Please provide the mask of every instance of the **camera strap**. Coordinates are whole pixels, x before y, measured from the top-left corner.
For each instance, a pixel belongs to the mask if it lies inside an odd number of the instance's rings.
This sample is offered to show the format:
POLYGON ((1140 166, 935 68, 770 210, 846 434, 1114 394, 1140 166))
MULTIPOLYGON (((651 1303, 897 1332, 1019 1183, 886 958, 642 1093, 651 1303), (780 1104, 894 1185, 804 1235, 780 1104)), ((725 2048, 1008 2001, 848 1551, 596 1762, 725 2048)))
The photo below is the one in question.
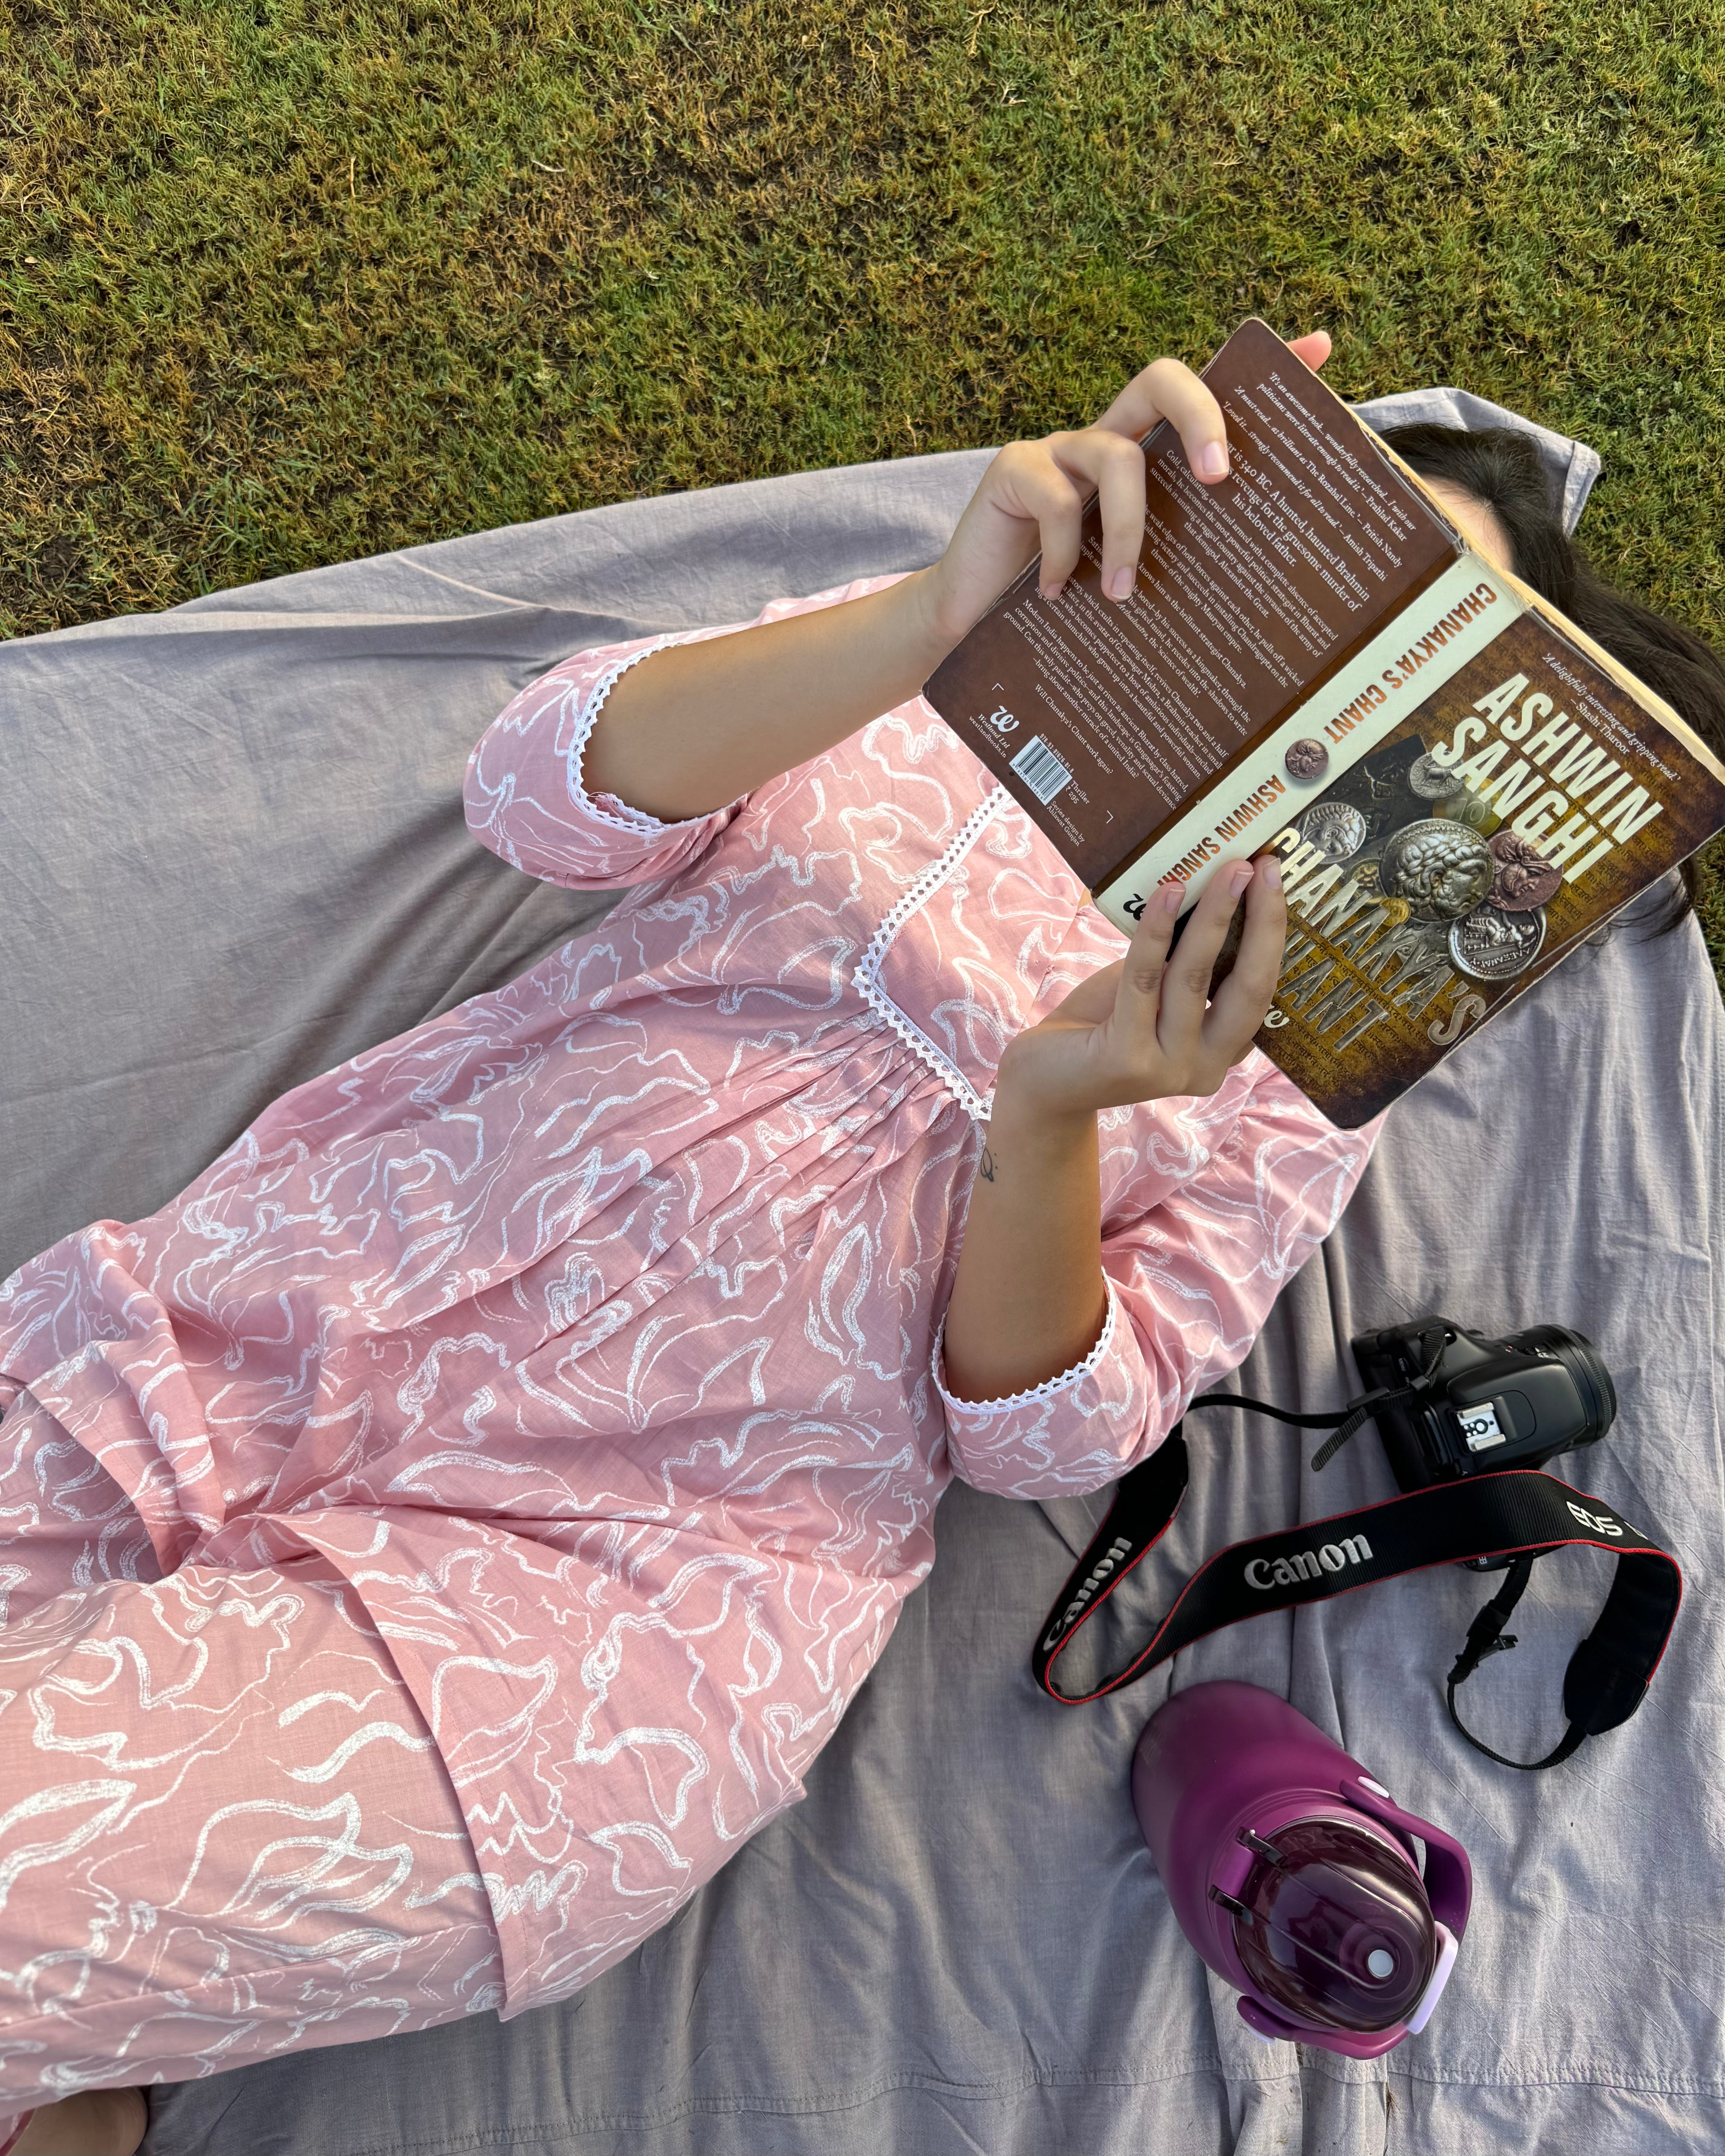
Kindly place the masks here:
MULTIPOLYGON (((1638 1708, 1666 1645, 1682 1594, 1681 1573, 1674 1558, 1600 1500, 1538 1469, 1505 1470, 1441 1484, 1230 1546, 1209 1558, 1186 1582, 1144 1645, 1127 1665, 1080 1695, 1059 1689, 1054 1667, 1078 1632, 1168 1530, 1189 1484, 1189 1450, 1178 1424, 1158 1448, 1117 1485, 1109 1512, 1040 1629, 1031 1662, 1039 1685, 1061 1704, 1083 1705, 1132 1683, 1197 1640, 1249 1617, 1320 1601, 1404 1573, 1479 1558, 1512 1556, 1502 1587, 1478 1612, 1446 1680, 1446 1706, 1458 1731, 1476 1748, 1502 1764, 1534 1772, 1569 1758, 1586 1738, 1620 1725, 1638 1708), (1529 1763, 1508 1758, 1480 1742, 1459 1720, 1455 1694, 1485 1658, 1517 1645, 1504 1628, 1540 1557, 1574 1544, 1608 1550, 1619 1558, 1611 1589, 1592 1630, 1571 1656, 1563 1689, 1567 1732, 1547 1757, 1529 1763)), ((1193 1401, 1193 1407, 1239 1404, 1312 1424, 1338 1424, 1343 1416, 1291 1417, 1228 1394, 1193 1401)))

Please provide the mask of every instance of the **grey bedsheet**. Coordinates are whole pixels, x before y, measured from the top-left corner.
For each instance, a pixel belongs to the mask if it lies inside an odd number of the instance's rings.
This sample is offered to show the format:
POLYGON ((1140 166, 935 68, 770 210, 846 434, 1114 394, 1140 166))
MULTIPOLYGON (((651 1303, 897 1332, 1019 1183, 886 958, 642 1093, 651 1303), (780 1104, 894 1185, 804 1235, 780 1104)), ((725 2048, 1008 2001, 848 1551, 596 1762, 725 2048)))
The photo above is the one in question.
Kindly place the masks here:
MULTIPOLYGON (((1343 1226, 1285 1294, 1244 1373, 1245 1389, 1316 1409, 1346 1396, 1351 1331, 1435 1308, 1495 1329, 1548 1317, 1578 1325, 1602 1345, 1624 1401, 1618 1430, 1576 1476, 1676 1548, 1689 1587, 1673 1645, 1640 1716, 1548 1777, 1517 1777, 1476 1757, 1448 1730, 1436 1686, 1483 1589, 1447 1570, 1222 1635, 1112 1702, 1067 1712, 1035 1694, 1024 1664, 1030 1634, 1105 1501, 1017 1506, 956 1486, 941 1507, 938 1562, 794 1811, 762 1833, 664 1933, 572 2002, 501 2026, 492 2015, 352 2049, 317 2050, 153 2095, 151 2156, 399 2156, 490 2148, 597 2156, 958 2156, 1543 2151, 1643 2156, 1725 2148, 1725 1932, 1719 1909, 1725 1631, 1717 1612, 1725 1495, 1717 1420, 1722 1012, 1696 931, 1650 942, 1631 924, 1581 954, 1401 1104, 1343 1226), (1426 2035, 1373 2066, 1254 2043, 1173 1926, 1130 1814, 1124 1774, 1137 1727, 1173 1685, 1229 1673, 1281 1690, 1471 1850, 1477 1907, 1456 1979, 1426 2035)), ((528 882, 466 839, 458 783, 470 745, 516 687, 569 649, 622 634, 747 614, 766 596, 929 559, 987 460, 980 452, 819 474, 587 513, 226 593, 183 608, 0 646, 5 1024, 0 1030, 0 1270, 92 1217, 134 1218, 165 1200, 284 1086, 522 970, 603 906, 528 882)), ((1293 1432, 1216 1415, 1193 1424, 1195 1482, 1161 1582, 1224 1539, 1389 1493, 1369 1432, 1319 1481, 1293 1432)), ((1517 1625, 1523 1643, 1469 1688, 1481 1733, 1530 1757, 1556 1736, 1561 1668, 1604 1590, 1605 1563, 1574 1555, 1544 1566, 1517 1625)), ((1550 469, 1573 521, 1597 465, 1553 438, 1550 469)))

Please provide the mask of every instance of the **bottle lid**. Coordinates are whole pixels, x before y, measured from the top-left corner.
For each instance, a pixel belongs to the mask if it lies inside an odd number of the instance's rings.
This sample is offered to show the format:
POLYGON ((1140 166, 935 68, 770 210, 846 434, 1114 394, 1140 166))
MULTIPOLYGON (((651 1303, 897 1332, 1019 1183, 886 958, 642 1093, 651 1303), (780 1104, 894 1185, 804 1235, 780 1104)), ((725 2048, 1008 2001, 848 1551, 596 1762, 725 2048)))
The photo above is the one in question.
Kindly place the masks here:
POLYGON ((1407 1858, 1367 1827, 1321 1816, 1279 1827, 1269 1841, 1247 1830, 1240 1836, 1256 1861, 1236 1897, 1211 1892, 1232 1912, 1235 1950, 1255 1989, 1291 2017, 1325 2027, 1363 2033, 1379 2032, 1406 2019, 1421 2001, 1434 1972, 1439 1945, 1424 1884, 1407 1858))

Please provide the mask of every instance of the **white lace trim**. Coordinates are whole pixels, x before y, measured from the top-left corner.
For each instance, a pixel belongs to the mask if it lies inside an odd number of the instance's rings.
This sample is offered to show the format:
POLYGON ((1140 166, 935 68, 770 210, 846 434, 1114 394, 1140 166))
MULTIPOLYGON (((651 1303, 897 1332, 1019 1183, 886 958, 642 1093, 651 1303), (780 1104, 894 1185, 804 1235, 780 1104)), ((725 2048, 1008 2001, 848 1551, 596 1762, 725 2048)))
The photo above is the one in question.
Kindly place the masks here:
POLYGON ((956 1065, 880 988, 877 977, 888 950, 905 925, 954 872, 991 822, 1011 803, 1011 795, 997 786, 967 819, 941 858, 916 880, 881 921, 855 968, 851 979, 873 1011, 930 1069, 952 1098, 978 1123, 989 1119, 993 1095, 979 1096, 956 1065))
POLYGON ((993 1415, 1008 1413, 1050 1400, 1069 1390, 1097 1369, 1108 1353, 1115 1334, 1117 1304, 1114 1282, 1105 1275, 1108 1305, 1104 1325, 1096 1343, 1082 1360, 1052 1379, 1019 1393, 986 1401, 962 1401, 952 1395, 941 1379, 940 1368, 946 1319, 944 1313, 937 1331, 929 1370, 940 1397, 949 1414, 993 1415))
POLYGON ((609 666, 591 689, 565 757, 571 800, 588 816, 636 837, 674 834, 702 823, 717 811, 669 822, 619 801, 622 815, 600 807, 586 788, 582 768, 585 751, 600 711, 613 688, 624 674, 644 658, 680 640, 676 633, 667 633, 609 666))

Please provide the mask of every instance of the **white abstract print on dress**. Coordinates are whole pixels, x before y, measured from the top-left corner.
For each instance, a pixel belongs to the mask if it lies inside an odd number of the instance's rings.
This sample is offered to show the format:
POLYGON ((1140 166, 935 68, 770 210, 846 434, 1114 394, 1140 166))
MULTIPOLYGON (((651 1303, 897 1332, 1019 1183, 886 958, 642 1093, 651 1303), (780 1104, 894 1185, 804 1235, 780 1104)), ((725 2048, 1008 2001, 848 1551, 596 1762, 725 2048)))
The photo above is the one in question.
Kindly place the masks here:
MULTIPOLYGON (((466 778, 470 824, 484 843, 530 874, 582 889, 639 886, 602 923, 509 984, 366 1052, 277 1101, 174 1203, 132 1226, 102 1221, 27 1264, 0 1291, 0 1476, 32 1417, 102 1464, 141 1525, 83 1562, 158 1579, 189 1563, 248 1573, 314 1557, 380 1632, 454 1784, 495 1919, 510 2015, 566 1996, 634 1947, 770 1817, 792 1801, 931 1562, 935 1503, 952 1474, 1012 1496, 1082 1491, 1106 1483, 1159 1442, 1191 1394, 1241 1360, 1280 1288, 1336 1221, 1366 1161, 1372 1134, 1334 1131, 1255 1052, 1209 1100, 1159 1101, 1101 1118, 1106 1328, 1076 1369, 1011 1400, 961 1404, 942 1386, 937 1342, 997 1062, 1006 1041, 1125 947, 1049 844, 918 697, 813 761, 716 814, 670 826, 583 789, 582 750, 609 684, 661 639, 578 654, 526 689, 477 744, 466 778)), ((141 1768, 136 1794, 97 1835, 131 1846, 139 1896, 168 1900, 186 1816, 139 1830, 151 1777, 141 1768)), ((882 578, 764 609, 773 619, 881 588, 882 578)), ((90 1763, 44 1752, 28 1769, 44 1789, 90 1763)))

